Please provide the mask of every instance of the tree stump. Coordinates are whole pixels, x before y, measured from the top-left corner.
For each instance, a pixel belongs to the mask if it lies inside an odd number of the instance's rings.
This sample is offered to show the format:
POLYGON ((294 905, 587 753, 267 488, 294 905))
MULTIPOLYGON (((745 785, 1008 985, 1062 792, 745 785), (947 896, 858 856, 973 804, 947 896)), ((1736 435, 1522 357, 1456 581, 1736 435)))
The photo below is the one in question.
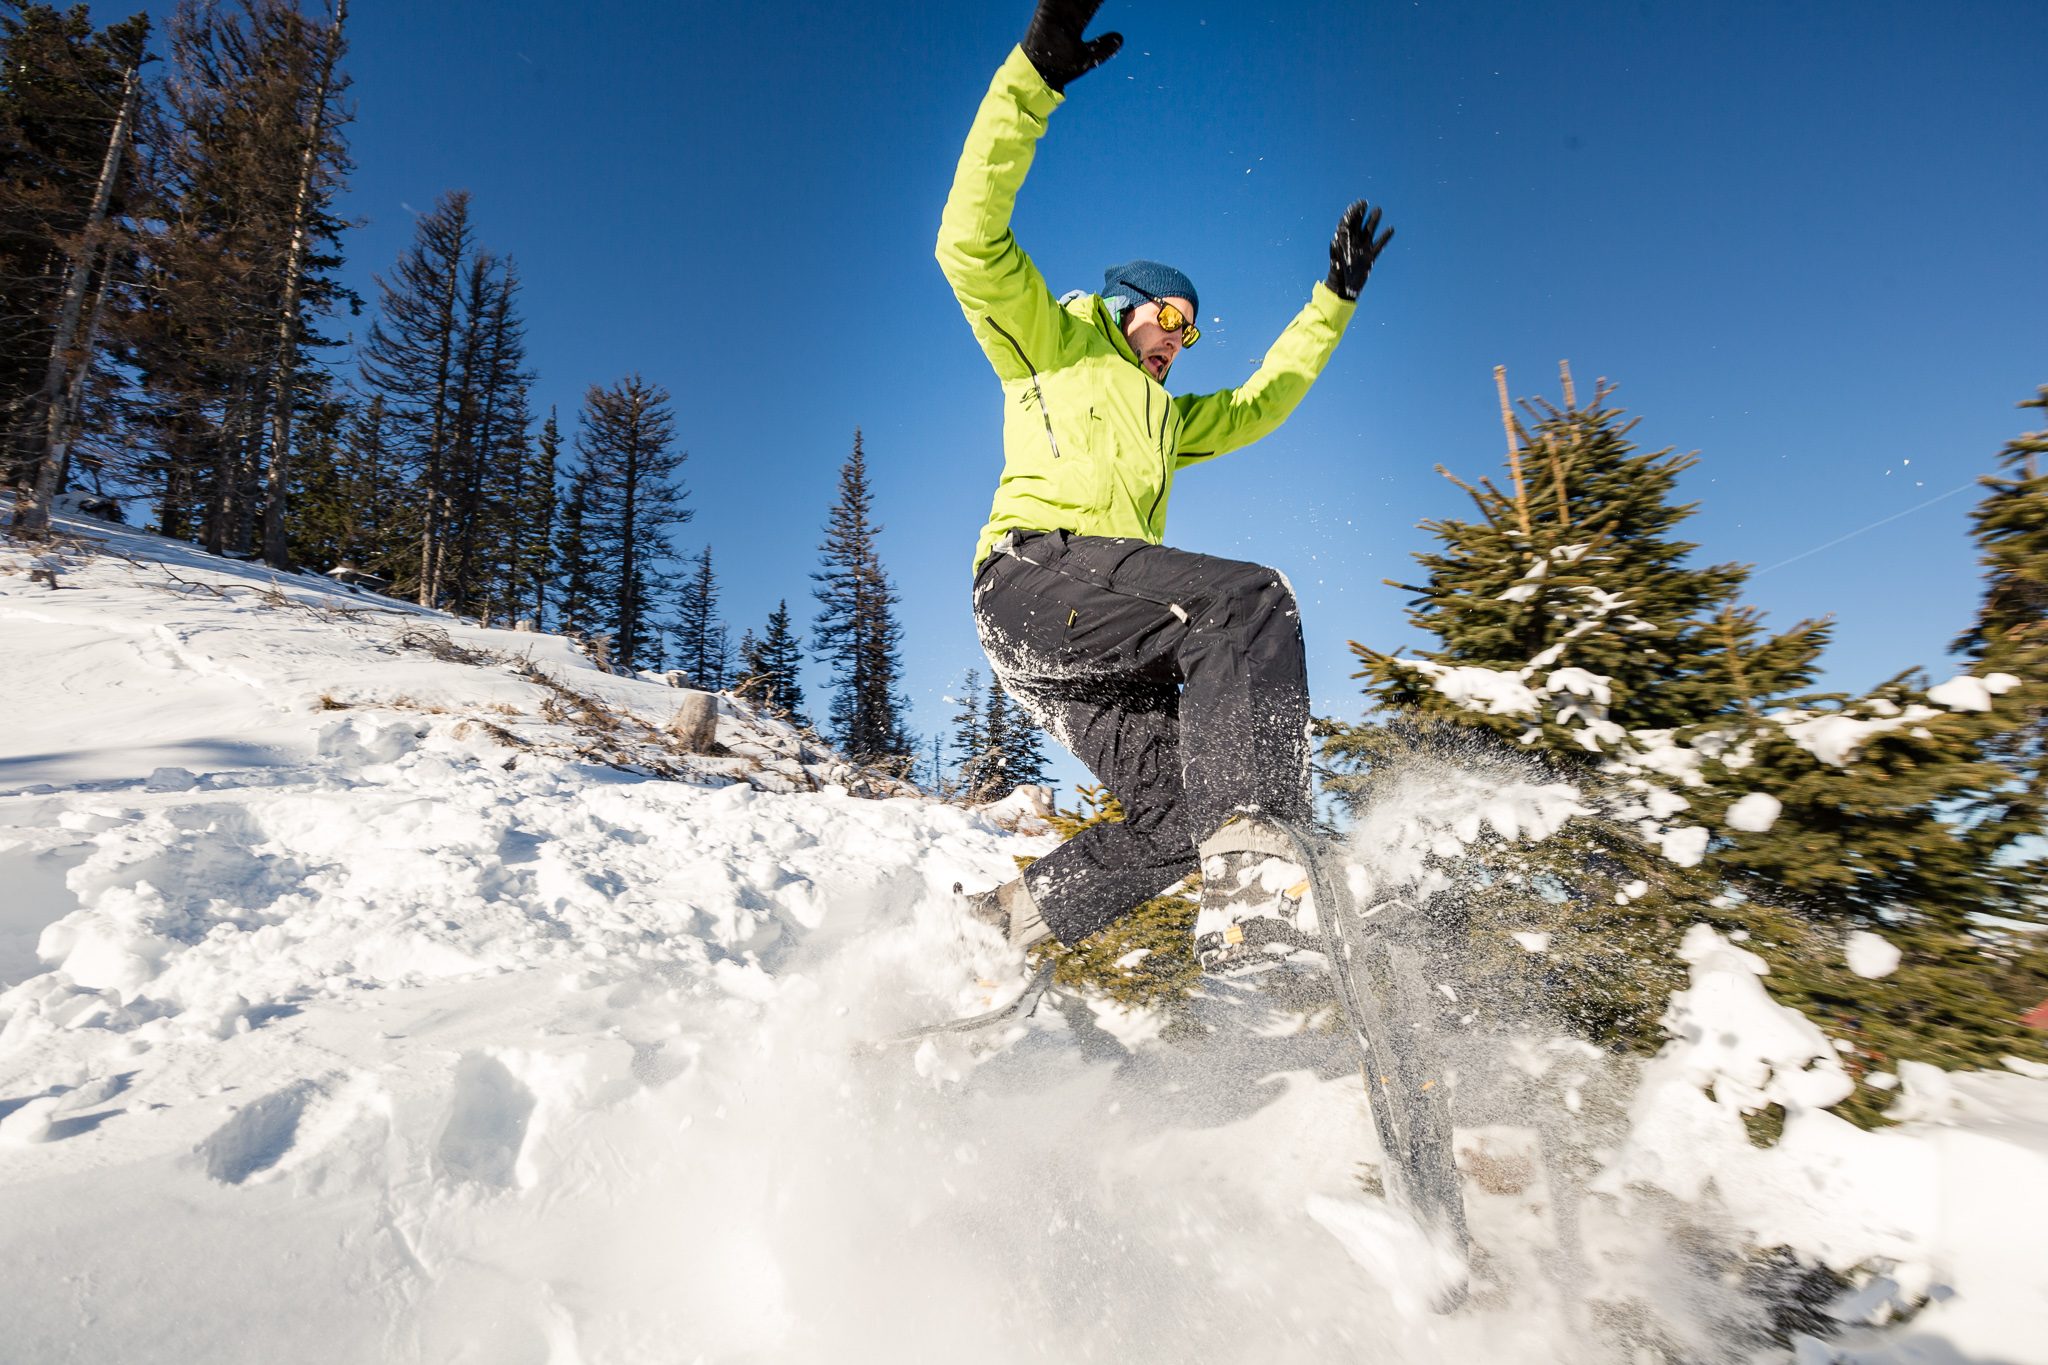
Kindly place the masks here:
POLYGON ((683 691, 680 703, 669 724, 670 731, 687 752, 702 754, 709 753, 715 745, 717 712, 716 694, 700 691, 683 691))

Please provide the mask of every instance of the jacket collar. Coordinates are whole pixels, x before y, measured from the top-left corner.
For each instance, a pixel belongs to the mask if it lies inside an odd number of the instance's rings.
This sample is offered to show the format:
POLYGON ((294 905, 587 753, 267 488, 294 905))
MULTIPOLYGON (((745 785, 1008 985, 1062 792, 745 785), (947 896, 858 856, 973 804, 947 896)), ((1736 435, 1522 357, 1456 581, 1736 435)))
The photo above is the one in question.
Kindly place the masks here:
POLYGON ((1064 301, 1068 311, 1088 322, 1112 344, 1120 356, 1150 379, 1151 375, 1142 365, 1102 296, 1077 292, 1064 301))

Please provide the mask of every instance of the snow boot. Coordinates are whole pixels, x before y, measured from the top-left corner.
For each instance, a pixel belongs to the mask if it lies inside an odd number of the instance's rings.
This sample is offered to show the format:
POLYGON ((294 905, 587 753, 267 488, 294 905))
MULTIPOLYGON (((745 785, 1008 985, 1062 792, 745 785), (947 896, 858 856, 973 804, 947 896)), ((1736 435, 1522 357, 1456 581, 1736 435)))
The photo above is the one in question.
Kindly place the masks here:
MULTIPOLYGON (((1000 886, 966 896, 966 908, 971 917, 1001 933, 1014 948, 1025 951, 1052 937, 1052 932, 1039 915, 1036 905, 1022 877, 1018 877, 1000 886)), ((956 884, 955 893, 963 893, 962 885, 956 884)))
POLYGON ((1235 816, 1200 844, 1198 851, 1202 876, 1202 895, 1195 928, 1195 953, 1204 972, 1222 973, 1275 964, 1299 949, 1315 947, 1318 928, 1306 871, 1299 862, 1291 839, 1282 831, 1253 817, 1235 816))

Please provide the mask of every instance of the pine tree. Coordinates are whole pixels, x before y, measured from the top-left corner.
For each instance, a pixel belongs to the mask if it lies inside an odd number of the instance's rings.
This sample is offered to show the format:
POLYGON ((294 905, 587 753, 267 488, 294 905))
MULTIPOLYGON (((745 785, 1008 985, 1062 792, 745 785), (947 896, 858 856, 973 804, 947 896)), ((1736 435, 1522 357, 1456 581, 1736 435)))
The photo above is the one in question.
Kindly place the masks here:
POLYGON ((736 690, 769 710, 783 715, 793 724, 807 729, 811 723, 803 712, 803 698, 799 675, 802 659, 802 641, 794 634, 786 601, 779 601, 776 610, 770 614, 763 636, 742 645, 740 656, 741 677, 736 690))
MULTIPOLYGON (((1998 457, 2004 473, 1983 478, 1987 493, 1973 512, 1973 533, 1987 577, 1978 616, 1956 644, 1982 675, 2010 679, 2013 684, 1989 696, 1990 710, 1983 715, 1987 753, 2010 777, 1970 811, 1972 832, 1997 846, 2048 830, 2048 458, 2048 429, 2024 434, 2008 443, 1998 457)), ((2048 861, 2038 856, 2010 858, 2013 880, 1999 912, 2016 918, 2048 922, 2048 861)), ((2048 385, 2020 407, 2048 411, 2048 385)))
POLYGON ((695 570, 685 580, 678 599, 672 635, 677 666, 688 674, 694 686, 707 690, 715 690, 722 685, 722 668, 715 666, 716 636, 720 626, 716 618, 718 591, 712 560, 712 548, 707 544, 697 557, 695 570))
POLYGON ((95 34, 82 5, 66 15, 37 3, 0 22, 0 318, 0 471, 14 490, 14 524, 31 535, 47 530, 51 502, 67 483, 96 388, 96 360, 105 343, 109 303, 133 275, 123 222, 148 195, 137 191, 137 127, 146 100, 139 67, 147 17, 95 34))
POLYGON ((729 682, 734 663, 728 623, 721 621, 714 624, 706 653, 706 663, 711 690, 723 690, 729 682))
POLYGON ((914 751, 914 741, 901 721, 905 705, 899 693, 901 632, 894 618, 895 594, 881 563, 875 542, 881 529, 872 522, 872 504, 861 434, 857 429, 851 454, 841 470, 838 496, 830 512, 814 594, 822 609, 812 634, 821 661, 832 669, 833 699, 830 714, 834 740, 845 753, 861 762, 908 762, 914 751))
POLYGON ((391 404, 410 455, 421 510, 416 591, 421 600, 484 616, 516 616, 538 596, 539 570, 553 511, 555 450, 537 454, 531 437, 524 327, 517 305, 519 281, 515 263, 473 246, 466 193, 446 194, 416 227, 416 237, 390 282, 380 279, 384 310, 365 349, 364 382, 391 404))
POLYGON ((562 501, 561 515, 553 543, 553 558, 557 628, 586 638, 600 629, 602 604, 609 596, 605 565, 594 546, 588 527, 592 480, 587 466, 577 465, 570 473, 569 491, 562 501))
POLYGON ((952 747, 956 757, 955 782, 960 792, 970 801, 981 800, 980 789, 988 767, 990 745, 988 731, 983 719, 981 678, 978 670, 970 668, 966 673, 955 713, 951 718, 953 729, 952 747))
POLYGON ((657 601, 670 584, 670 532, 694 515, 682 505, 687 495, 676 477, 687 453, 672 449, 674 426, 668 391, 635 373, 605 389, 594 385, 587 392, 576 444, 590 476, 583 532, 593 552, 606 562, 605 579, 611 593, 594 614, 614 638, 614 661, 628 669, 649 666, 658 652, 657 601))
POLYGON ((473 248, 468 193, 454 190, 441 196, 432 210, 416 221, 414 240, 401 257, 390 280, 378 275, 379 315, 363 348, 362 375, 368 391, 384 399, 393 428, 393 445, 407 457, 419 510, 417 566, 400 580, 422 605, 437 605, 442 601, 454 504, 462 473, 455 444, 462 420, 458 360, 463 331, 460 304, 465 265, 473 248))
POLYGON ((544 625, 553 561, 553 546, 558 510, 558 468, 561 444, 556 414, 552 407, 532 448, 532 458, 524 464, 510 501, 510 543, 507 568, 507 586, 514 614, 528 614, 537 628, 544 625))
MULTIPOLYGON (((339 265, 339 257, 318 251, 318 237, 335 238, 341 225, 328 210, 350 163, 336 131, 348 116, 338 101, 350 82, 336 70, 346 45, 344 34, 347 0, 334 0, 333 19, 313 45, 311 78, 293 98, 299 117, 299 163, 289 212, 282 225, 288 234, 276 318, 270 401, 270 428, 263 515, 263 546, 266 562, 278 569, 292 568, 287 523, 287 494, 296 475, 291 426, 304 389, 316 400, 326 392, 325 375, 310 379, 300 373, 301 350, 314 339, 307 330, 303 306, 319 299, 326 281, 313 271, 339 265)), ((296 9, 284 5, 286 33, 304 32, 296 9)))
POLYGON ((1610 391, 1602 384, 1590 409, 1541 407, 1533 438, 1515 421, 1510 436, 1511 493, 1482 478, 1475 487, 1437 468, 1470 495, 1480 518, 1422 522, 1445 548, 1416 556, 1428 574, 1424 587, 1388 581, 1414 594, 1408 621, 1443 640, 1445 647, 1398 658, 1357 646, 1375 701, 1490 729, 1516 741, 1536 727, 1543 749, 1596 754, 1621 731, 1669 729, 1732 708, 1750 710, 1809 686, 1829 629, 1826 622, 1804 621, 1780 636, 1763 637, 1759 616, 1736 603, 1747 571, 1740 565, 1688 566, 1697 545, 1668 536, 1694 509, 1675 501, 1676 482, 1698 457, 1638 451, 1627 438, 1636 423, 1604 403, 1610 391), (1588 675, 1608 680, 1597 693, 1584 692, 1588 675))
POLYGON ((988 800, 1000 800, 1021 785, 1044 785, 1046 781, 1041 733, 1028 714, 1009 697, 998 676, 992 674, 985 709, 986 744, 991 758, 988 767, 988 800))
POLYGON ((457 610, 489 615, 494 608, 514 614, 510 552, 519 539, 515 521, 525 496, 524 480, 532 458, 527 392, 533 376, 525 367, 524 325, 517 311, 518 276, 514 263, 481 251, 471 258, 465 290, 464 335, 459 352, 454 492, 447 531, 449 567, 443 587, 445 600, 457 610))
MULTIPOLYGON (((339 97, 348 81, 334 70, 342 45, 339 8, 332 23, 317 26, 286 0, 245 0, 234 8, 186 1, 171 19, 170 129, 163 155, 161 225, 144 245, 146 308, 127 332, 161 440, 167 500, 190 500, 205 544, 216 552, 251 553, 260 540, 273 560, 287 553, 284 499, 293 480, 290 451, 293 417, 325 402, 330 379, 324 370, 304 363, 306 354, 335 344, 313 331, 311 320, 351 296, 335 281, 344 222, 331 211, 349 169, 339 97)), ((186 511, 166 505, 165 525, 184 523, 186 511)))
MULTIPOLYGON (((1575 406, 1567 378, 1566 407, 1532 406, 1527 429, 1509 414, 1508 488, 1461 482, 1481 517, 1425 523, 1444 548, 1418 557, 1429 571, 1409 619, 1439 637, 1439 649, 1392 655, 1355 644, 1370 694, 1388 713, 1498 735, 1527 761, 1546 762, 1582 786, 1607 812, 1526 853, 1482 846, 1461 867, 1476 957, 1493 977, 1520 982, 1502 995, 1547 1000, 1599 1035, 1647 1047, 1678 971, 1670 950, 1686 924, 1700 920, 1747 931, 1774 968, 1767 985, 1817 1019, 1872 1067, 1902 1055, 1955 1064, 2022 1047, 2014 1009, 1986 984, 1986 963, 2012 961, 2011 949, 1980 932, 1974 912, 2006 901, 2012 845, 1956 817, 1994 797, 2006 777, 1984 750, 1982 720, 1943 701, 1962 694, 1906 674, 1861 697, 1806 695, 1828 627, 1809 621, 1774 636, 1736 599, 1747 570, 1735 565, 1688 568, 1689 545, 1669 535, 1694 509, 1674 501, 1674 481, 1692 458, 1636 452, 1603 384, 1590 409, 1575 406), (1905 966, 1881 984, 1860 981, 1841 967, 1841 937, 1853 928, 1879 932, 1906 950, 1905 966), (1502 941, 1508 928, 1550 935, 1547 954, 1521 953, 1502 941)), ((1325 724, 1325 753, 1345 770, 1332 785, 1364 800, 1425 753, 1456 747, 1428 731, 1325 724)))
POLYGON ((355 566, 356 547, 364 540, 373 491, 361 485, 359 468, 354 457, 355 417, 342 402, 330 402, 309 413, 294 435, 297 449, 290 495, 292 510, 289 560, 317 572, 324 572, 345 561, 355 566))
POLYGON ((149 24, 142 14, 96 33, 83 6, 61 13, 53 6, 32 3, 0 19, 0 320, 0 474, 16 493, 16 518, 29 530, 40 530, 49 499, 63 481, 67 443, 77 440, 97 350, 104 345, 105 302, 130 275, 122 222, 139 207, 137 127, 145 101, 139 71, 149 24))
POLYGON ((1011 709, 998 677, 992 675, 985 693, 982 711, 983 748, 976 787, 978 799, 993 801, 1005 796, 1012 786, 1007 765, 1011 740, 1011 709))
MULTIPOLYGON (((394 582, 402 569, 415 533, 409 500, 405 497, 406 477, 399 455, 390 448, 388 417, 381 397, 373 397, 356 412, 341 445, 342 468, 338 479, 338 516, 343 528, 333 548, 333 558, 351 562, 358 569, 394 582)), ((301 561, 320 566, 321 556, 298 551, 301 561)))

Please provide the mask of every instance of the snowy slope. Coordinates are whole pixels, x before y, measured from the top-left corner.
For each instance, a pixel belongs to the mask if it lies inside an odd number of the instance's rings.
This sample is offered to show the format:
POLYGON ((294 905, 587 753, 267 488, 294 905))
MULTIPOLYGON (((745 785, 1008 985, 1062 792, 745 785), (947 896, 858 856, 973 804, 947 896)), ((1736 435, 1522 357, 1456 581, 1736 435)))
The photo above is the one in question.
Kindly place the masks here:
MULTIPOLYGON (((655 681, 603 675, 560 639, 477 626, 84 522, 69 526, 102 547, 59 556, 57 590, 27 579, 36 555, 0 543, 0 1210, 0 1360, 634 1362, 1547 1360, 1770 1357, 1740 1337, 1767 1309, 1699 1249, 1783 1243, 1871 1283, 1852 1318, 1938 1298, 1903 1327, 1854 1329, 1801 1359, 2048 1361, 2048 1281, 2035 1248, 2048 1211, 2048 1080, 1907 1075, 1920 1118, 1886 1134, 1859 1134, 1825 1112, 1826 1066, 1732 945, 1690 942, 1695 988, 1673 1004, 1674 1047, 1639 1079, 1563 1040, 1472 1040, 1461 1060, 1461 1121, 1481 1267, 1474 1309, 1447 1320, 1422 1310, 1428 1284, 1372 1183, 1372 1125, 1326 996, 1217 984, 1181 1029, 1063 997, 999 1035, 887 1050, 870 1041, 1016 989, 1018 965, 960 917, 949 888, 992 884, 1042 844, 954 806, 849 794, 828 756, 725 700, 716 758, 680 754, 665 733, 681 694, 655 681), (1735 1107, 1745 1085, 1796 1110, 1779 1149, 1749 1148, 1735 1107)), ((1419 853, 1494 830, 1539 839, 1571 815, 1570 791, 1503 792, 1465 779, 1416 791, 1397 817, 1368 823, 1360 861, 1380 875, 1419 875, 1419 853)))

